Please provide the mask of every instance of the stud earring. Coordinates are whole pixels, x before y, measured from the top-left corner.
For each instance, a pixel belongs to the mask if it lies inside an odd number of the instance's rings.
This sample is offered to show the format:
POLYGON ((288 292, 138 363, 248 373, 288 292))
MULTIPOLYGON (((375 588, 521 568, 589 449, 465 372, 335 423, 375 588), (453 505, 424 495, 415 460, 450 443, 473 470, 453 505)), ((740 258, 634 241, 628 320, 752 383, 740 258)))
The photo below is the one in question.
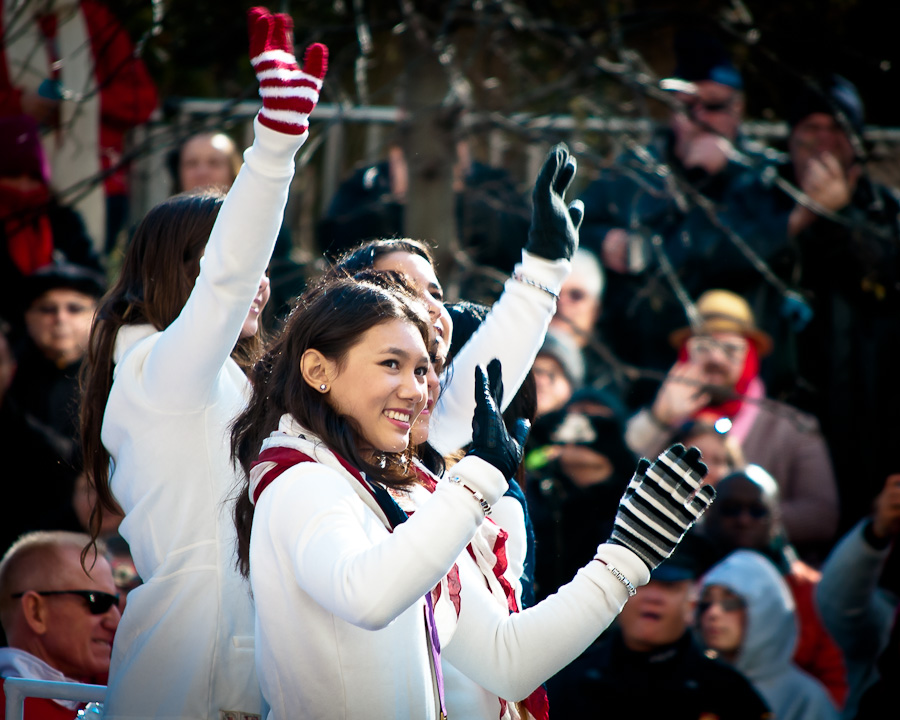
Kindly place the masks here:
POLYGON ((320 385, 320 390, 324 392, 325 391, 327 390, 327 385, 324 383, 320 385))

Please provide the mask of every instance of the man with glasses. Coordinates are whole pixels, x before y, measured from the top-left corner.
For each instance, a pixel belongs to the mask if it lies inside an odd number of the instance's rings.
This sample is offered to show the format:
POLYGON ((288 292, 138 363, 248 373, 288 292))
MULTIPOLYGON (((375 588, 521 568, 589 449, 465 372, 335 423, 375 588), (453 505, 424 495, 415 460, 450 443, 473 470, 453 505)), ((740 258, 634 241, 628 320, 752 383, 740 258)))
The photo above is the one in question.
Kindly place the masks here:
POLYGON ((835 537, 839 509, 837 488, 829 453, 814 417, 786 404, 767 397, 765 386, 759 375, 760 362, 774 347, 770 336, 758 328, 749 304, 740 295, 716 288, 701 295, 695 306, 701 322, 697 328, 679 328, 668 338, 679 356, 652 401, 628 420, 626 440, 636 454, 650 457, 657 447, 663 450, 686 421, 704 419, 727 431, 741 449, 746 462, 760 465, 776 479, 780 490, 780 510, 787 536, 802 558, 814 566, 821 562, 835 537))
MULTIPOLYGON (((21 537, 8 550, 0 563, 0 621, 9 646, 0 648, 0 678, 19 677, 53 681, 105 684, 107 677, 113 640, 120 618, 117 590, 109 563, 102 553, 87 559, 89 575, 81 565, 81 551, 91 538, 84 534, 56 531, 30 533, 21 537)), ((25 718, 44 720, 75 718, 80 705, 70 701, 28 699, 25 703, 25 718)), ((5 717, 5 695, 0 686, 0 720, 5 717)))
MULTIPOLYGON (((675 288, 677 283, 692 298, 712 287, 725 287, 746 296, 759 291, 762 276, 737 248, 731 234, 738 235, 766 261, 782 252, 787 240, 768 232, 766 220, 756 209, 772 194, 762 181, 762 169, 772 163, 740 135, 745 106, 743 78, 718 38, 701 30, 682 30, 675 35, 675 75, 659 82, 669 105, 668 123, 660 127, 646 147, 630 147, 582 193, 586 214, 580 231, 581 245, 594 251, 609 271, 601 326, 618 358, 644 369, 664 371, 674 358, 665 338, 685 320, 685 310, 675 288)), ((649 400, 653 385, 643 380, 632 385, 627 400, 632 409, 649 400)))

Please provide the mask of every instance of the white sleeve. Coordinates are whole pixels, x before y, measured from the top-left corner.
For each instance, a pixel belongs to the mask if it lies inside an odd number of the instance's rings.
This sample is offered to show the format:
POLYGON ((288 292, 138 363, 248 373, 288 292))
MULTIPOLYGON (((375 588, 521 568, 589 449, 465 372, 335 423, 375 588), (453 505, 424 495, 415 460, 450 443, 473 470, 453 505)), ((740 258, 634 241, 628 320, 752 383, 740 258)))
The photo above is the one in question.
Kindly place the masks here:
MULTIPOLYGON (((519 613, 508 614, 490 596, 473 565, 460 562, 461 602, 459 621, 455 634, 442 652, 446 660, 487 690, 508 701, 517 701, 525 698, 541 684, 581 654, 619 613, 628 597, 628 590, 600 562, 592 561, 578 572, 572 581, 538 604, 519 613)), ((616 567, 637 587, 649 581, 649 568, 632 552, 620 545, 602 544, 596 556, 616 567)))
POLYGON ((208 399, 220 371, 233 349, 269 262, 282 221, 294 168, 294 156, 301 144, 300 137, 274 132, 254 120, 255 141, 244 154, 244 163, 219 212, 200 264, 200 273, 188 300, 178 318, 164 331, 145 362, 142 375, 147 394, 160 404, 175 409, 188 409, 202 406, 208 399))
MULTIPOLYGON (((344 477, 319 463, 302 463, 288 470, 261 495, 254 519, 254 530, 270 535, 279 552, 285 552, 290 558, 297 584, 326 610, 352 624, 371 630, 382 629, 432 589, 451 568, 483 520, 483 511, 470 492, 454 483, 440 483, 434 494, 406 521, 389 534, 344 477)), ((475 457, 482 473, 493 472, 499 480, 501 473, 475 457)))
MULTIPOLYGON (((501 361, 504 388, 503 409, 507 407, 527 375, 542 344, 549 323, 556 309, 556 298, 533 285, 510 278, 505 284, 503 292, 479 328, 457 354, 450 367, 450 381, 444 389, 432 415, 429 443, 444 456, 456 451, 471 442, 471 423, 475 405, 474 395, 475 389, 474 372, 478 365, 486 366, 494 357, 501 361)), ((523 251, 522 262, 516 266, 516 272, 558 294, 563 282, 570 272, 571 264, 568 260, 548 260, 523 251)))
POLYGON ((514 589, 518 608, 522 608, 522 578, 527 550, 527 542, 524 511, 520 502, 512 496, 504 496, 492 505, 491 519, 507 533, 506 549, 507 569, 504 575, 514 589))

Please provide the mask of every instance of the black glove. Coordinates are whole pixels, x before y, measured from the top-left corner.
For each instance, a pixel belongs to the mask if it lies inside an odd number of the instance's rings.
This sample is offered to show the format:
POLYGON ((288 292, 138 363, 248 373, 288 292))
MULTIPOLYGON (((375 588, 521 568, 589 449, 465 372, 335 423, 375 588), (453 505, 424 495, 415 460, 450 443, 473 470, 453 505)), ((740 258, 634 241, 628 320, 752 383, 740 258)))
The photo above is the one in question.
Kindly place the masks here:
POLYGON ((709 485, 700 485, 708 470, 700 458, 700 451, 695 447, 685 450, 684 445, 676 444, 661 454, 653 464, 642 458, 621 500, 609 542, 626 546, 641 557, 651 571, 672 553, 687 531, 702 515, 715 497, 715 489, 709 485))
POLYGON ((503 391, 500 361, 494 358, 488 365, 487 375, 481 366, 476 367, 475 376, 475 397, 476 405, 472 421, 472 446, 467 454, 479 457, 501 471, 506 479, 513 477, 521 461, 530 424, 526 419, 521 418, 517 420, 513 437, 507 430, 501 411, 503 391))
POLYGON ((533 191, 532 220, 525 249, 530 253, 552 260, 571 259, 579 243, 578 231, 584 214, 583 202, 576 200, 566 207, 564 195, 576 173, 576 161, 564 143, 559 143, 551 149, 540 172, 533 191))

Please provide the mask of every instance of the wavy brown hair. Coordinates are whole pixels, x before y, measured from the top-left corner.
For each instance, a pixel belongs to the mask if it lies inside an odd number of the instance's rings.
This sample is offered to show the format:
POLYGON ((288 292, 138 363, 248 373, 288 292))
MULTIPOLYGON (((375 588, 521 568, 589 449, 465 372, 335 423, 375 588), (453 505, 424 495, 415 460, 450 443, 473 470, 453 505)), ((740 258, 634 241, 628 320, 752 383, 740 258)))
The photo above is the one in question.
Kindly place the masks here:
POLYGON ((432 322, 416 290, 407 284, 402 275, 388 272, 374 272, 350 277, 327 277, 308 289, 299 299, 279 337, 272 342, 253 375, 253 394, 247 407, 232 424, 232 454, 244 471, 245 479, 233 509, 237 535, 237 565, 244 577, 249 575, 249 547, 254 508, 250 499, 249 472, 260 451, 263 441, 277 428, 282 415, 289 414, 331 450, 368 475, 391 487, 405 487, 416 481, 409 462, 411 450, 368 456, 359 451, 359 430, 352 419, 337 413, 322 394, 307 383, 300 372, 300 359, 307 350, 314 349, 341 366, 347 354, 373 326, 396 319, 412 323, 428 348, 432 322))
MULTIPOLYGON (((98 497, 91 514, 90 529, 93 543, 99 535, 104 512, 121 512, 109 486, 109 454, 101 440, 102 422, 113 380, 115 342, 120 329, 126 325, 149 324, 160 331, 165 330, 180 314, 190 295, 200 271, 200 261, 225 196, 221 191, 204 190, 176 195, 153 207, 140 223, 128 247, 118 278, 100 302, 93 323, 87 355, 80 372, 82 398, 80 414, 81 435, 85 472, 98 497)), ((261 338, 255 337, 239 342, 231 356, 246 370, 261 350, 261 338)))

